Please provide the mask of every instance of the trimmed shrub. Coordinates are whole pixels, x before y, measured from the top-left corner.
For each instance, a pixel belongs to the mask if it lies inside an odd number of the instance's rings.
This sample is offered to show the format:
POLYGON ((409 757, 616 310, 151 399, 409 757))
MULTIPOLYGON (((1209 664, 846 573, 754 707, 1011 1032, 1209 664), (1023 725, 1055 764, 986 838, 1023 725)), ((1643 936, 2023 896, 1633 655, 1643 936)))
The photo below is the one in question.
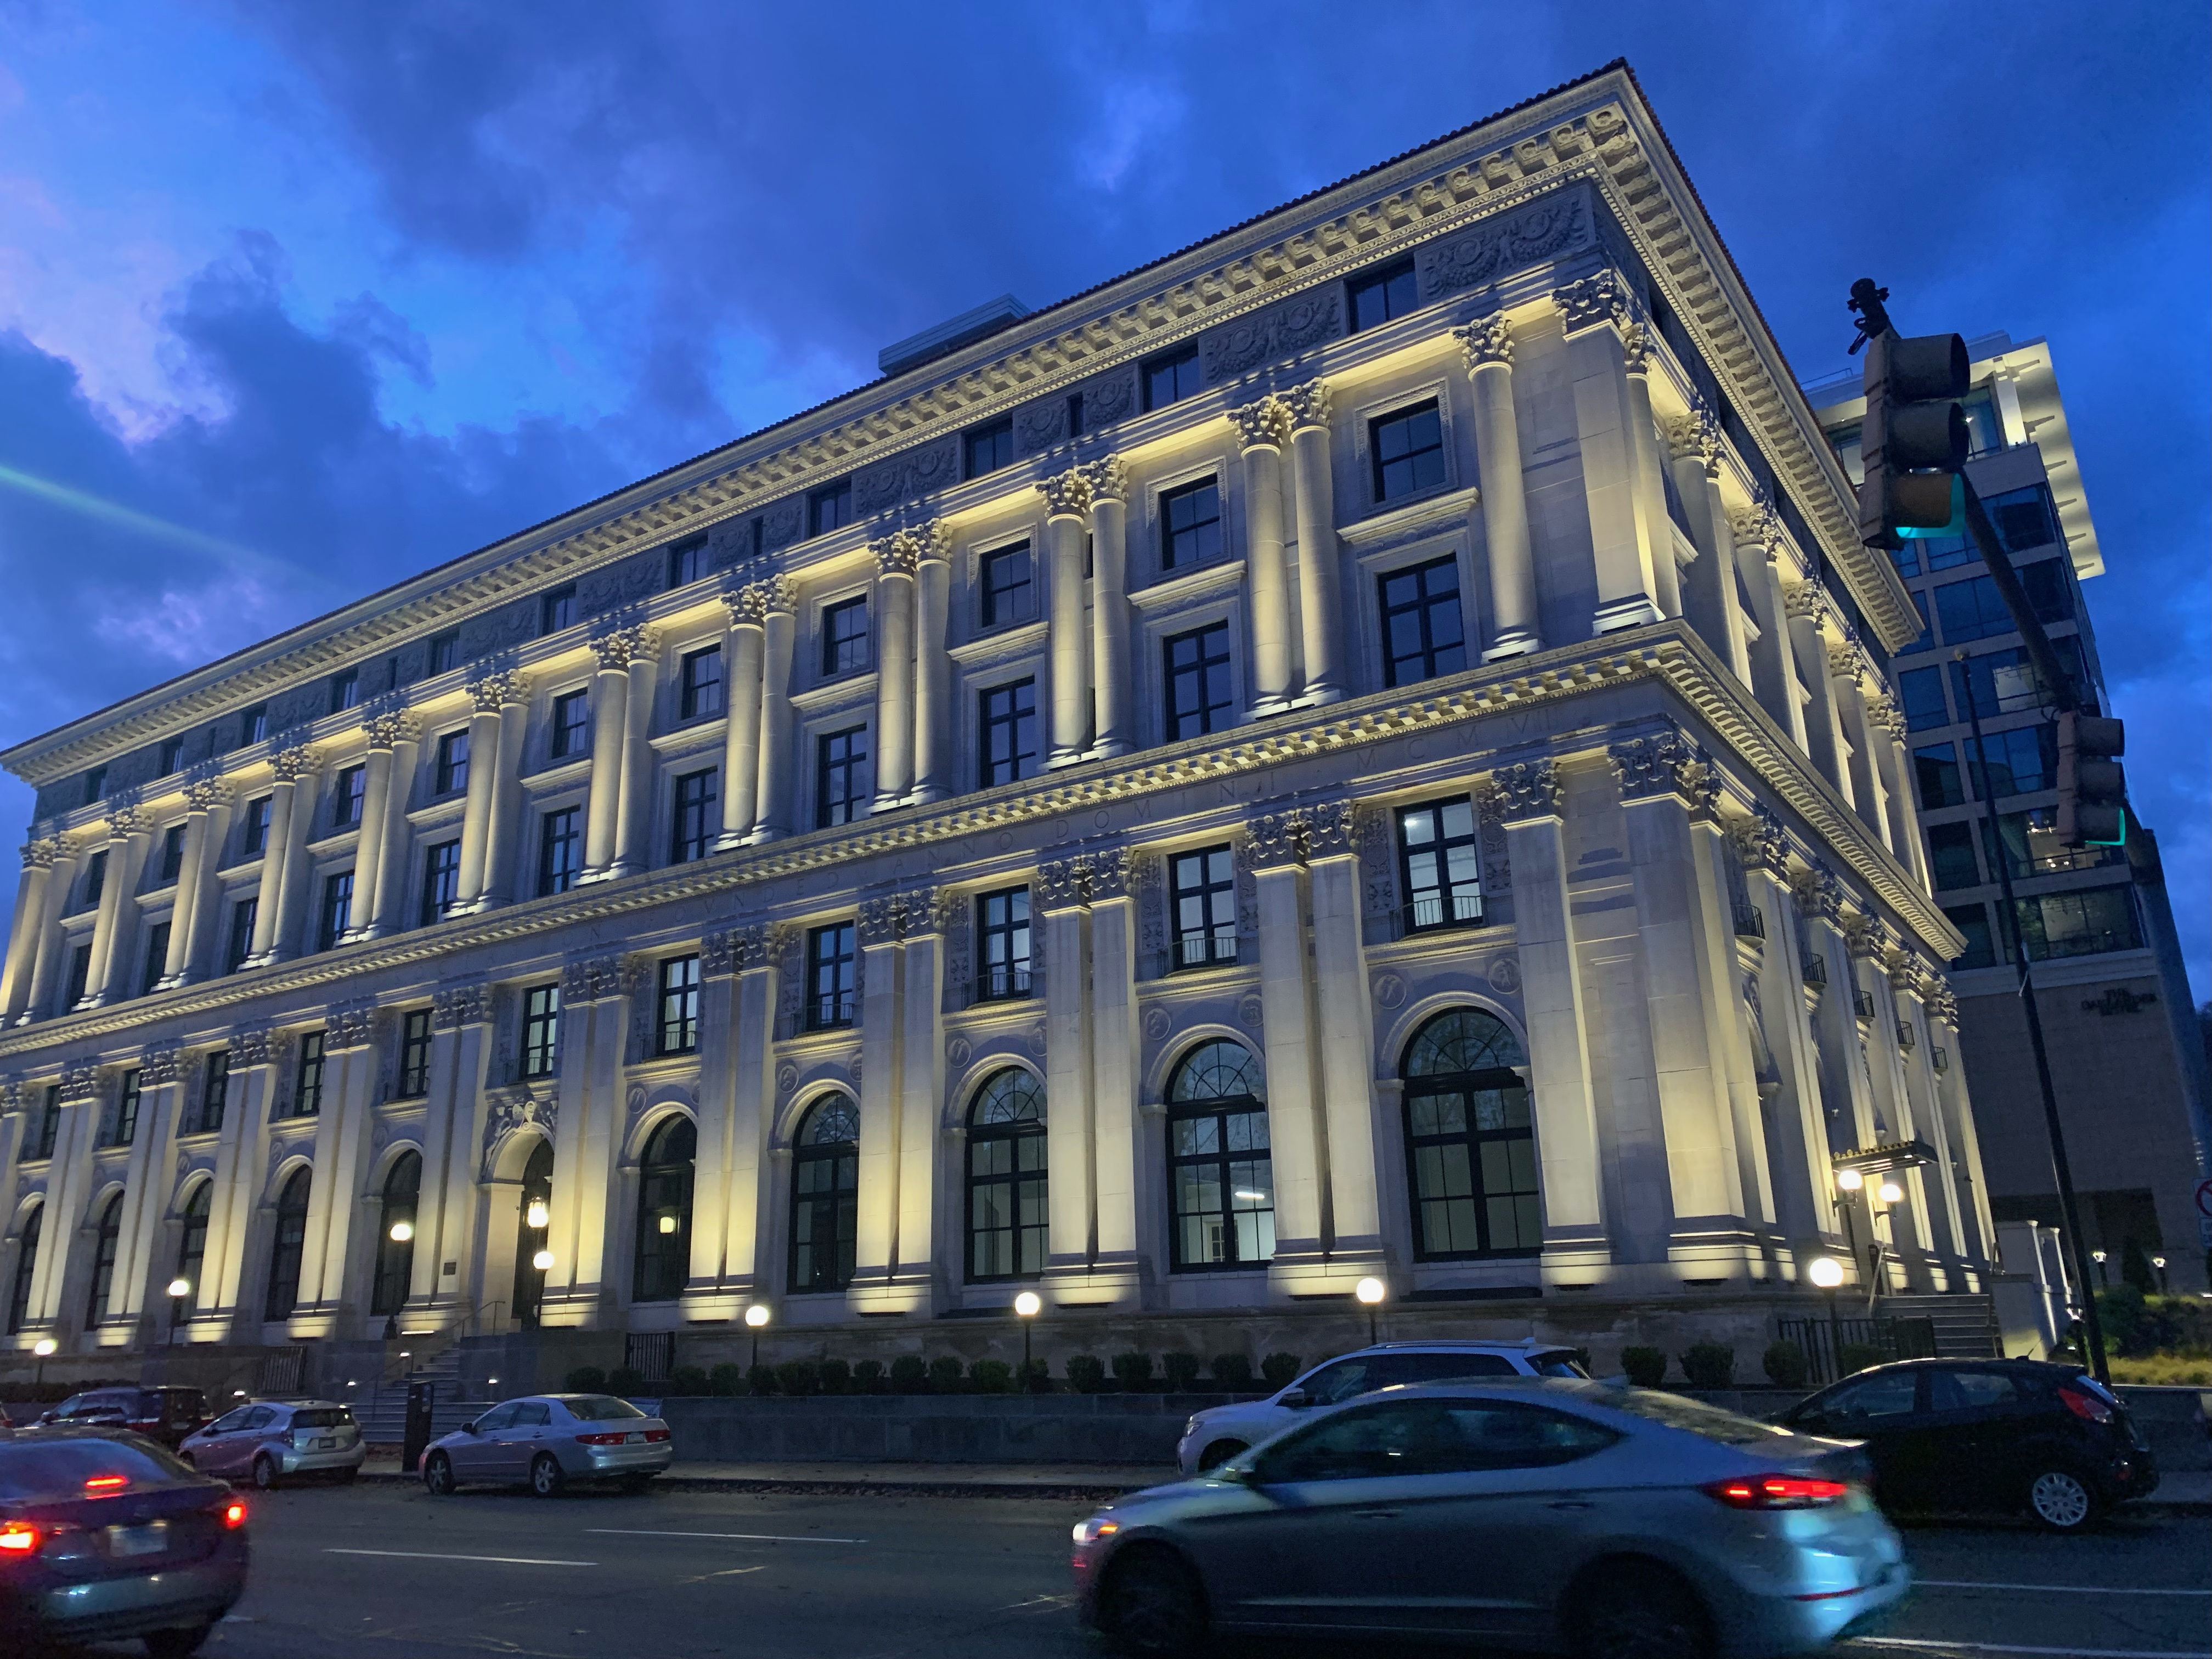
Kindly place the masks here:
POLYGON ((714 1366, 709 1373, 708 1391, 716 1397, 732 1397, 741 1395, 747 1391, 744 1369, 733 1363, 724 1363, 714 1366))
POLYGON ((564 1378, 564 1391, 574 1393, 601 1393, 606 1390, 608 1384, 607 1374, 602 1368, 586 1365, 572 1369, 564 1378))
POLYGON ((777 1383, 781 1392, 793 1396, 807 1396, 820 1392, 822 1381, 820 1367, 817 1362, 806 1359, 795 1359, 781 1363, 775 1369, 777 1383))
POLYGON ((1186 1392, 1192 1387, 1200 1372, 1201 1362, 1197 1355, 1183 1351, 1174 1351, 1163 1355, 1162 1364, 1167 1386, 1170 1392, 1186 1392))
POLYGON ((1106 1367, 1096 1356, 1082 1354, 1070 1357, 1065 1364, 1066 1377, 1079 1394, 1093 1394, 1100 1391, 1103 1385, 1106 1367))
POLYGON ((1111 1361, 1111 1370, 1124 1392, 1139 1391, 1150 1383, 1153 1372, 1153 1361, 1151 1354, 1132 1351, 1115 1355, 1111 1361))
POLYGON ((609 1392, 623 1397, 642 1393, 646 1387, 646 1380, 641 1372, 629 1365, 615 1367, 607 1373, 606 1386, 609 1392))
POLYGON ((1212 1379, 1224 1389, 1234 1390, 1249 1389, 1253 1380, 1252 1367, 1248 1355, 1241 1352, 1219 1354, 1212 1358, 1209 1368, 1212 1379))
POLYGON ((1269 1387, 1279 1389, 1296 1379, 1304 1367, 1300 1356, 1278 1351, 1263 1357, 1261 1366, 1261 1376, 1269 1387))
POLYGON ((964 1377, 964 1368, 961 1361, 955 1356, 941 1356, 928 1364, 928 1378, 932 1392, 950 1395, 962 1392, 964 1377))
POLYGON ((1843 1343, 1839 1351, 1839 1368, 1842 1374, 1848 1375, 1889 1362, 1893 1357, 1887 1349, 1879 1345, 1857 1343, 1843 1343))
POLYGON ((1805 1386, 1808 1374, 1808 1358, 1800 1345, 1791 1340, 1779 1340, 1768 1345, 1762 1357, 1762 1368, 1771 1382, 1779 1388, 1796 1389, 1805 1386))
POLYGON ((1692 1387, 1705 1389, 1724 1389, 1732 1386, 1735 1364, 1734 1347, 1707 1340, 1693 1344, 1680 1358, 1683 1371, 1692 1387))
POLYGON ((2158 1294, 2159 1285, 2152 1261, 2134 1237, 2130 1236, 2124 1238, 2120 1257, 2120 1270, 2123 1281, 2146 1297, 2158 1294))
POLYGON ((969 1381, 974 1391, 981 1394, 1002 1394, 1012 1391, 1013 1367, 1006 1362, 988 1358, 975 1361, 969 1369, 969 1381))
POLYGON ((751 1365, 746 1374, 747 1392, 755 1395, 770 1395, 778 1392, 775 1366, 763 1363, 751 1365))
POLYGON ((694 1365, 679 1365, 672 1368, 665 1391, 667 1395, 677 1397, 692 1397, 708 1395, 709 1391, 708 1374, 703 1368, 694 1365))
POLYGON ((927 1365, 919 1356, 907 1355, 896 1358, 891 1363, 889 1373, 890 1386, 894 1392, 904 1395, 918 1395, 927 1391, 927 1365))
POLYGON ((1622 1368, 1631 1383, 1638 1387, 1658 1388, 1664 1382, 1667 1368, 1667 1356, 1662 1349, 1644 1346, 1632 1346, 1623 1349, 1620 1361, 1622 1368))
POLYGON ((854 1363, 852 1373, 852 1385, 854 1392, 866 1394, 878 1393, 882 1386, 884 1369, 881 1362, 871 1358, 854 1363))

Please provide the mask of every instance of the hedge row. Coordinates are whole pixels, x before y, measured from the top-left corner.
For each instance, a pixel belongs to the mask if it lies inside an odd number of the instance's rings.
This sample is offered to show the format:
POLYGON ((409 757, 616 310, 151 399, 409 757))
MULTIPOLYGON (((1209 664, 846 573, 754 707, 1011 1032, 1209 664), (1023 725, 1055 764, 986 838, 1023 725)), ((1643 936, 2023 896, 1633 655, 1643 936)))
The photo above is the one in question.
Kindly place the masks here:
MULTIPOLYGON (((708 1368, 678 1364, 659 1390, 665 1396, 976 1394, 1188 1391, 1195 1385, 1202 1370, 1199 1356, 1180 1351, 1162 1355, 1158 1367, 1150 1353, 1133 1352, 1115 1355, 1111 1361, 1112 1387, 1107 1382, 1108 1365, 1094 1356, 1077 1355, 1066 1360, 1062 1379, 1051 1378, 1046 1361, 1034 1361, 1026 1378, 1005 1360, 982 1359, 965 1364, 952 1355, 926 1361, 917 1356, 902 1356, 886 1366, 878 1360, 801 1359, 744 1368, 731 1363, 708 1368)), ((568 1372, 565 1386, 572 1392, 608 1391, 623 1396, 652 1392, 643 1374, 627 1366, 607 1370, 586 1365, 568 1372)), ((1249 1358, 1241 1352, 1216 1356, 1204 1369, 1222 1391, 1249 1391, 1255 1383, 1249 1358)), ((1265 1356, 1259 1370, 1268 1389, 1280 1388, 1298 1375, 1303 1363, 1297 1355, 1278 1352, 1265 1356)))

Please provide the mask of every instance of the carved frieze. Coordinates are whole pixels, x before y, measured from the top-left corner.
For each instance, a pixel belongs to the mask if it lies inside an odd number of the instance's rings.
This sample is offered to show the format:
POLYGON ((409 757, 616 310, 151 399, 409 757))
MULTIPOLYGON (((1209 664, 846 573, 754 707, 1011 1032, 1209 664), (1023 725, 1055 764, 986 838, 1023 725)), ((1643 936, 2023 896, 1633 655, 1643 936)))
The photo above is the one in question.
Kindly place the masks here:
POLYGON ((1335 284, 1290 297, 1279 304, 1225 323, 1204 337, 1200 350, 1209 384, 1235 380, 1272 359, 1304 352, 1338 337, 1342 332, 1340 294, 1335 284))
POLYGON ((1420 288, 1425 301, 1489 284, 1520 269, 1555 257, 1587 241, 1590 222, 1586 191, 1577 189, 1553 192, 1520 210, 1486 222, 1461 235, 1428 244, 1419 251, 1420 288))

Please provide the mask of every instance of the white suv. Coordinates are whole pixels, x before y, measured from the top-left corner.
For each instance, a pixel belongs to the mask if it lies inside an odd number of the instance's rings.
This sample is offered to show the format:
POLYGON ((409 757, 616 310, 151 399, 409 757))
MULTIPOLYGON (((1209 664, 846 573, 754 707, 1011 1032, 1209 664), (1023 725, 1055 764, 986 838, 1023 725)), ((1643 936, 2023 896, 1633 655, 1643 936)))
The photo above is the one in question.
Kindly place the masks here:
POLYGON ((1460 1379, 1516 1376, 1587 1376, 1575 1351, 1533 1339, 1510 1342, 1446 1340, 1379 1344, 1321 1364, 1266 1400, 1231 1404, 1200 1411, 1189 1419, 1177 1448, 1177 1465, 1186 1475, 1201 1472, 1277 1434, 1296 1421, 1301 1413, 1388 1387, 1460 1379))

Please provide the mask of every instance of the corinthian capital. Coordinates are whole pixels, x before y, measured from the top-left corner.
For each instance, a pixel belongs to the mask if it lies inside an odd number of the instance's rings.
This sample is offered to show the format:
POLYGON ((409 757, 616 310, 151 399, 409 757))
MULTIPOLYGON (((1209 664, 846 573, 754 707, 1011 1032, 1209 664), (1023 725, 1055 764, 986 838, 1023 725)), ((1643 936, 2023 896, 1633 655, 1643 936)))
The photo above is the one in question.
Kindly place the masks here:
POLYGON ((657 636, 653 629, 642 624, 613 629, 592 639, 589 643, 602 670, 617 671, 627 670, 635 660, 649 656, 657 646, 657 636))
POLYGON ((467 689, 476 712, 497 714, 505 704, 521 702, 525 700, 527 683, 524 676, 514 671, 496 671, 481 675, 469 684, 467 689))
POLYGON ((1662 416, 1660 424, 1673 460, 1696 460, 1701 463, 1708 477, 1717 477, 1722 446, 1718 424, 1711 410, 1700 408, 1679 416, 1662 416))
POLYGON ((932 562, 950 562, 953 537, 950 527, 943 520, 929 520, 900 532, 918 564, 932 562))
POLYGON ((227 800, 231 793, 230 786, 220 778, 203 778, 190 783, 185 792, 188 812, 206 812, 227 800))
POLYGON ((1288 440, 1291 424, 1290 414, 1281 401, 1271 395, 1230 410, 1230 417, 1237 428, 1240 449, 1249 450, 1259 447, 1280 448, 1288 440))
POLYGON ((21 848, 22 866, 25 870, 50 870, 61 854, 61 844, 58 840, 50 838, 30 841, 21 848))
POLYGON ((1118 456, 1109 456, 1102 459, 1085 464, 1075 470, 1082 475, 1093 506, 1103 501, 1126 501, 1128 495, 1128 473, 1126 463, 1118 456))
POLYGON ((1287 415, 1291 430, 1326 429, 1329 423, 1331 392, 1325 381, 1316 379, 1306 382, 1281 394, 1279 400, 1287 415))
POLYGON ((1739 546, 1755 545, 1766 549, 1771 558, 1781 538, 1780 520, 1770 502, 1760 501, 1746 507, 1729 508, 1728 516, 1733 538, 1739 546))
POLYGON ((1514 343, 1510 325, 1503 314, 1493 314, 1452 331, 1460 343, 1470 373, 1488 365, 1512 366, 1514 359, 1514 343))
POLYGON ((320 765, 320 756, 310 746, 296 745, 279 750, 273 757, 272 765, 276 781, 293 782, 313 775, 320 765))
POLYGON ((1046 501, 1049 517, 1072 516, 1080 518, 1087 513, 1091 499, 1088 482, 1081 468, 1073 468, 1038 482, 1036 487, 1046 501))
POLYGON ((1790 617, 1819 621, 1826 616, 1829 608, 1829 602, 1823 586, 1817 579, 1784 585, 1783 595, 1785 611, 1790 617))
POLYGON ((1863 684, 1866 665, 1858 647, 1851 641, 1829 642, 1827 648, 1828 670, 1832 678, 1847 681, 1856 687, 1863 684))
POLYGON ((381 749, 389 750, 412 737, 416 730, 417 721, 412 714, 405 712, 390 712, 374 715, 364 723, 368 745, 372 750, 381 749))
POLYGON ((1605 270, 1555 290, 1551 297, 1561 318, 1565 333, 1571 336, 1589 328, 1609 324, 1625 331, 1634 320, 1626 286, 1615 272, 1605 270))
POLYGON ((1709 808, 1719 794, 1719 776, 1699 747, 1678 729, 1608 746, 1607 754, 1615 771, 1623 800, 1636 800, 1673 793, 1695 808, 1709 808))
POLYGON ((1498 818, 1506 823, 1564 815, 1564 790, 1553 763, 1548 759, 1532 763, 1511 764, 1499 768, 1491 775, 1498 818))
POLYGON ((915 575, 919 562, 915 546, 904 532, 869 543, 869 550, 875 561, 880 578, 899 577, 910 580, 915 575))

